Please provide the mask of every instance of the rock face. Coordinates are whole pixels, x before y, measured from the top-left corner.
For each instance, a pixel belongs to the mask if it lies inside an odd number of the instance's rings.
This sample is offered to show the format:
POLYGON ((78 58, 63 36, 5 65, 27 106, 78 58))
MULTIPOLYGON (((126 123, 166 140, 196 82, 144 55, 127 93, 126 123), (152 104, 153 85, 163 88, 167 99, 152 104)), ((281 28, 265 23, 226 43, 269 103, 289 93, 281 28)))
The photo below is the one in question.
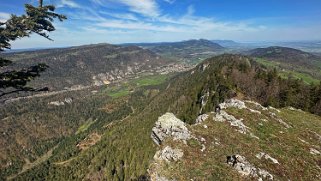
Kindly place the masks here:
POLYGON ((247 161, 245 157, 240 155, 235 155, 231 156, 228 156, 227 159, 227 164, 231 165, 232 167, 242 175, 245 176, 257 178, 260 180, 264 179, 265 180, 273 180, 273 175, 272 175, 267 171, 256 167, 247 161))
POLYGON ((243 109, 247 108, 244 102, 236 99, 230 99, 220 104, 219 105, 221 109, 226 109, 232 107, 238 108, 239 109, 243 109))
POLYGON ((174 149, 168 146, 167 146, 162 150, 157 151, 155 155, 154 154, 154 159, 157 160, 163 160, 169 163, 169 162, 174 161, 178 161, 179 159, 183 157, 183 155, 184 155, 182 150, 180 149, 174 149))
POLYGON ((175 117, 175 115, 171 113, 167 113, 162 116, 158 118, 158 120, 155 124, 155 125, 152 129, 151 137, 156 144, 159 145, 163 142, 165 138, 170 137, 172 137, 174 141, 175 140, 181 140, 185 142, 192 137, 184 122, 175 117))

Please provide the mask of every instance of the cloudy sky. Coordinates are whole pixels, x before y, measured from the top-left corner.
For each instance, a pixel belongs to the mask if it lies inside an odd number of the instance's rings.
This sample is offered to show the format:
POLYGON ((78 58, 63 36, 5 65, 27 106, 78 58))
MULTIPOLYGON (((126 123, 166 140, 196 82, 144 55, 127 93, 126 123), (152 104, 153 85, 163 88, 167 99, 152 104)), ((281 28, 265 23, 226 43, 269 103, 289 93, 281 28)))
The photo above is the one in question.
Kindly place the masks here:
MULTIPOLYGON (((23 39, 13 43, 13 48, 50 47, 56 47, 87 44, 104 42, 111 43, 180 41, 182 40, 203 38, 208 39, 229 39, 237 41, 283 41, 306 40, 321 40, 321 0, 44 0, 44 4, 54 4, 57 8, 57 12, 67 15, 68 20, 62 23, 55 23, 57 30, 50 35, 55 41, 51 42, 35 35, 28 39, 23 39)), ((23 14, 25 3, 36 5, 38 0, 0 0, 1 4, 0 9, 0 22, 6 19, 12 14, 23 14)))

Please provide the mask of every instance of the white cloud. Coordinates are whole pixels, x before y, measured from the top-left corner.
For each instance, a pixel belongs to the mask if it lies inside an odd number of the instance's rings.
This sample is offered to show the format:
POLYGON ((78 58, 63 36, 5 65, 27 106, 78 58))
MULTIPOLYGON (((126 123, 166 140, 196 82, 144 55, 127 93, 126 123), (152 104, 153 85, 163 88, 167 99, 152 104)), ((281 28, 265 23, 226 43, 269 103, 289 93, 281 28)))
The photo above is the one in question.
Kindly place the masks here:
MULTIPOLYGON (((129 11, 142 15, 146 17, 156 17, 160 15, 160 10, 157 2, 155 1, 157 0, 89 0, 94 4, 109 8, 107 5, 108 4, 113 3, 117 5, 122 5, 128 8, 129 11)), ((168 2, 174 1, 172 0, 164 0, 168 2)))
POLYGON ((126 30, 145 30, 149 31, 166 32, 185 32, 186 30, 186 28, 169 25, 156 25, 152 23, 148 23, 136 21, 135 22, 131 21, 115 20, 106 20, 103 22, 101 22, 96 25, 100 27, 110 28, 114 28, 126 30))
POLYGON ((193 5, 189 5, 191 6, 188 6, 187 12, 187 16, 192 16, 195 12, 194 6, 193 5))
POLYGON ((163 0, 166 2, 170 4, 172 4, 177 0, 163 0))
POLYGON ((104 4, 102 0, 89 0, 95 4, 102 5, 104 4))
POLYGON ((11 15, 9 13, 1 12, 0 13, 0 22, 4 22, 9 19, 11 15))
POLYGON ((57 5, 56 7, 59 8, 65 7, 74 8, 81 8, 81 6, 75 2, 71 0, 61 0, 57 5))
POLYGON ((160 15, 160 11, 157 2, 154 0, 120 0, 116 1, 118 2, 127 6, 128 6, 130 11, 140 14, 147 17, 156 17, 160 15))
POLYGON ((110 16, 111 17, 117 18, 118 19, 129 20, 133 20, 137 21, 140 19, 133 14, 129 13, 113 13, 102 11, 99 12, 99 13, 110 16))
MULTIPOLYGON (((193 5, 187 6, 185 14, 178 16, 174 16, 165 13, 161 9, 162 4, 157 4, 157 2, 165 1, 169 3, 175 0, 91 0, 93 7, 82 4, 82 1, 70 0, 58 0, 60 7, 78 8, 73 11, 66 12, 69 18, 68 21, 64 22, 57 27, 57 31, 53 32, 51 37, 55 42, 49 42, 39 37, 33 40, 37 46, 66 46, 104 42, 115 43, 138 42, 175 41, 190 39, 204 38, 209 39, 232 39, 241 41, 250 40, 271 40, 275 39, 290 40, 294 38, 303 39, 321 39, 320 26, 299 28, 290 26, 276 27, 259 25, 257 20, 229 21, 215 19, 211 17, 198 16, 193 5)), ((19 48, 29 46, 30 39, 15 43, 19 48)), ((8 13, 4 15, 0 13, 0 19, 4 16, 8 17, 8 13)))

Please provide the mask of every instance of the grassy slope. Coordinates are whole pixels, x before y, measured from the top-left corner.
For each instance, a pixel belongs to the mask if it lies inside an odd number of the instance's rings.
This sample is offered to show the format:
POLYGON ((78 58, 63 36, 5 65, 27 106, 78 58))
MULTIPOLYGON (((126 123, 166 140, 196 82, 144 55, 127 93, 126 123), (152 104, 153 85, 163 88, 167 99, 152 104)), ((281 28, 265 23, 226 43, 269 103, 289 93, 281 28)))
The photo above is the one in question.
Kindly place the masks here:
POLYGON ((314 155, 310 154, 310 148, 314 148, 320 151, 321 147, 320 140, 316 137, 315 133, 321 134, 321 118, 311 114, 296 110, 291 110, 286 108, 282 109, 280 113, 275 112, 276 115, 294 128, 287 129, 268 114, 274 110, 262 111, 262 114, 252 113, 247 110, 240 110, 233 108, 227 111, 237 118, 243 118, 246 126, 250 127, 250 129, 260 140, 238 132, 226 122, 215 122, 210 118, 200 125, 196 125, 189 128, 198 138, 202 137, 206 139, 206 150, 201 152, 200 144, 191 144, 190 140, 187 145, 177 143, 170 141, 165 145, 172 145, 172 147, 181 147, 184 151, 184 156, 182 160, 172 164, 164 164, 161 173, 169 178, 174 178, 178 180, 248 180, 249 178, 241 176, 229 166, 225 163, 227 155, 238 154, 245 156, 249 162, 260 168, 267 170, 278 180, 296 180, 300 177, 300 180, 316 180, 321 179, 320 170, 320 164, 321 160, 320 155, 314 155), (274 164, 268 160, 262 159, 260 160, 254 156, 260 152, 264 152, 277 159, 280 164, 274 164), (301 142, 300 139, 304 140, 308 143, 301 142), (268 120, 266 123, 262 119, 268 120), (202 126, 207 125, 207 129, 202 126), (219 141, 219 145, 214 143, 219 141))
POLYGON ((117 98, 129 95, 129 93, 135 91, 133 90, 141 87, 148 86, 158 85, 165 82, 171 75, 148 75, 144 76, 137 78, 124 82, 121 83, 117 85, 111 85, 106 87, 102 92, 113 98, 117 98))
MULTIPOLYGON (((312 76, 309 74, 303 72, 299 72, 296 70, 290 70, 282 68, 282 63, 273 61, 271 61, 261 58, 255 58, 256 61, 267 67, 275 68, 279 70, 279 72, 280 76, 284 78, 289 78, 287 77, 291 76, 297 79, 302 79, 305 83, 309 84, 313 83, 316 84, 320 82, 317 78, 312 76)), ((304 69, 306 68, 301 68, 304 69)))

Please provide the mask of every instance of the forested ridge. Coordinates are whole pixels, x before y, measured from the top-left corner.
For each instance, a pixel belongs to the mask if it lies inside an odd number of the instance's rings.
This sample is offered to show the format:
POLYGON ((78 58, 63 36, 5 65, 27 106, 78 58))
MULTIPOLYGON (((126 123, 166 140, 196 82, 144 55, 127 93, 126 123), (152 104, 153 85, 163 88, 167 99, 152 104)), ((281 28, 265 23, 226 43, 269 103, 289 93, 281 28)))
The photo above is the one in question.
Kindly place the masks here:
POLYGON ((309 85, 299 80, 290 78, 286 79, 279 77, 277 71, 263 66, 246 56, 227 54, 211 58, 203 62, 195 68, 189 71, 175 76, 159 86, 144 87, 131 94, 125 105, 129 110, 127 114, 118 111, 127 109, 119 107, 114 114, 124 115, 117 118, 115 123, 108 124, 109 116, 101 117, 98 122, 93 123, 86 131, 79 135, 71 136, 64 139, 54 151, 52 156, 45 162, 15 177, 16 181, 28 178, 52 180, 63 179, 74 180, 94 178, 106 178, 110 180, 133 180, 146 177, 147 170, 156 149, 150 137, 150 132, 157 118, 166 112, 172 112, 185 122, 190 124, 194 123, 197 116, 203 113, 213 111, 218 104, 232 97, 255 100, 266 106, 284 107, 290 106, 315 113, 320 115, 320 85, 309 85), (77 145, 88 136, 97 133, 102 137, 99 141, 85 150, 79 150, 77 145), (203 108, 203 101, 207 102, 203 108), (133 108, 134 112, 129 109, 133 108))

